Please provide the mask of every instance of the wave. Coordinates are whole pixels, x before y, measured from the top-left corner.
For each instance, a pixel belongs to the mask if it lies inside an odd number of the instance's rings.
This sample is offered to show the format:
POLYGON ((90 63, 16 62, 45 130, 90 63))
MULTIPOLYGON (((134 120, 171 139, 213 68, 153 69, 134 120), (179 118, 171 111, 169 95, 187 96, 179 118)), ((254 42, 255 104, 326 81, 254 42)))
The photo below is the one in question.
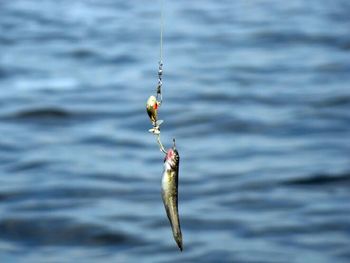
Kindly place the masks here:
POLYGON ((350 104, 350 96, 346 96, 342 95, 344 96, 340 96, 329 98, 327 98, 323 100, 313 104, 314 107, 319 108, 336 107, 349 106, 350 104))
POLYGON ((108 230, 101 226, 96 224, 76 222, 68 218, 32 217, 26 218, 5 218, 0 221, 1 240, 9 240, 32 246, 46 246, 50 245, 63 246, 71 245, 84 246, 112 246, 127 244, 143 244, 142 239, 138 238, 135 238, 128 234, 120 231, 115 231, 108 230))
POLYGON ((346 185, 350 184, 350 174, 348 173, 347 173, 339 175, 326 174, 322 174, 316 175, 309 177, 292 179, 284 182, 285 185, 306 186, 315 186, 332 185, 337 184, 341 185, 346 184, 346 185))
POLYGON ((54 118, 55 119, 68 118, 74 115, 70 112, 66 110, 58 108, 39 108, 37 109, 32 109, 22 110, 12 115, 12 118, 19 119, 50 119, 54 118))

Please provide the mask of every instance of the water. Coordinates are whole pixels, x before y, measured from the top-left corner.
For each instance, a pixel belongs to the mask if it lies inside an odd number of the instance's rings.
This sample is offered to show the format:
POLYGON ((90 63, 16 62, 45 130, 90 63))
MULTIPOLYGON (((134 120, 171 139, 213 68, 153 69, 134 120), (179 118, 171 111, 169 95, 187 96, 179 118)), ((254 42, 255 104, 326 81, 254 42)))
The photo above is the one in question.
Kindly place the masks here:
POLYGON ((350 5, 348 1, 214 1, 165 1, 164 78, 164 101, 160 114, 165 121, 162 131, 163 142, 169 147, 174 136, 181 156, 179 202, 185 252, 180 253, 173 240, 160 196, 160 183, 163 157, 157 148, 154 138, 146 131, 151 127, 145 111, 146 98, 156 90, 159 39, 159 3, 153 2, 108 0, 90 1, 47 0, 43 1, 14 0, 0 2, 0 262, 321 262, 350 262, 350 139, 350 35, 350 5))

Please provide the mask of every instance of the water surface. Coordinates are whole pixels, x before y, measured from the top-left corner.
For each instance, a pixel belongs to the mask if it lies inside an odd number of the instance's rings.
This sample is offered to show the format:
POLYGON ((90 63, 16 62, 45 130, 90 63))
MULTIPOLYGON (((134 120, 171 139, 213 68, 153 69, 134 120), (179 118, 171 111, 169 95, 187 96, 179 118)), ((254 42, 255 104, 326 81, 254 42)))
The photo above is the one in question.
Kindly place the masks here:
POLYGON ((348 1, 237 1, 164 1, 164 101, 160 114, 165 121, 162 128, 162 140, 169 147, 174 136, 181 156, 179 199, 182 229, 184 238, 184 252, 180 254, 173 240, 160 196, 160 184, 163 157, 149 132, 150 124, 145 111, 145 100, 156 90, 159 44, 159 2, 106 0, 94 1, 15 0, 0 2, 0 262, 225 262, 350 262, 350 256, 350 139, 350 34, 350 5, 348 1))

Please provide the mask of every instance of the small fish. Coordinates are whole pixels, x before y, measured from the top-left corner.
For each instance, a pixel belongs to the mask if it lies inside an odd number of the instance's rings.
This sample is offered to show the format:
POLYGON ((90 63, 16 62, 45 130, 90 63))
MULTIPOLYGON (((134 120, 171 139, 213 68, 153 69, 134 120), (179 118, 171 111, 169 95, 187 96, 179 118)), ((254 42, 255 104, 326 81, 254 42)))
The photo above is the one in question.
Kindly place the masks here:
POLYGON ((159 104, 155 96, 154 97, 153 95, 149 97, 146 104, 146 110, 151 121, 153 126, 156 126, 157 121, 158 109, 159 104))
POLYGON ((172 228, 173 236, 177 244, 181 251, 183 250, 182 236, 179 219, 178 208, 178 182, 179 162, 180 158, 175 146, 175 140, 174 142, 174 146, 166 152, 166 156, 164 160, 164 169, 162 179, 162 197, 165 209, 172 228))

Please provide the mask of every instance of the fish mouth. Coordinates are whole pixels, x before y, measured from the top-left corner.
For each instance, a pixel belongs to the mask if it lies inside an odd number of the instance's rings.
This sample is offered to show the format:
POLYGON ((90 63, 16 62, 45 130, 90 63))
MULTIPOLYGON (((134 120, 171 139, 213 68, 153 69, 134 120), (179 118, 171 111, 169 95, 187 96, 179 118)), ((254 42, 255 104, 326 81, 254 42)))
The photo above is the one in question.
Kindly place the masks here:
POLYGON ((174 159, 175 153, 173 149, 169 149, 166 154, 165 161, 170 161, 174 159))

